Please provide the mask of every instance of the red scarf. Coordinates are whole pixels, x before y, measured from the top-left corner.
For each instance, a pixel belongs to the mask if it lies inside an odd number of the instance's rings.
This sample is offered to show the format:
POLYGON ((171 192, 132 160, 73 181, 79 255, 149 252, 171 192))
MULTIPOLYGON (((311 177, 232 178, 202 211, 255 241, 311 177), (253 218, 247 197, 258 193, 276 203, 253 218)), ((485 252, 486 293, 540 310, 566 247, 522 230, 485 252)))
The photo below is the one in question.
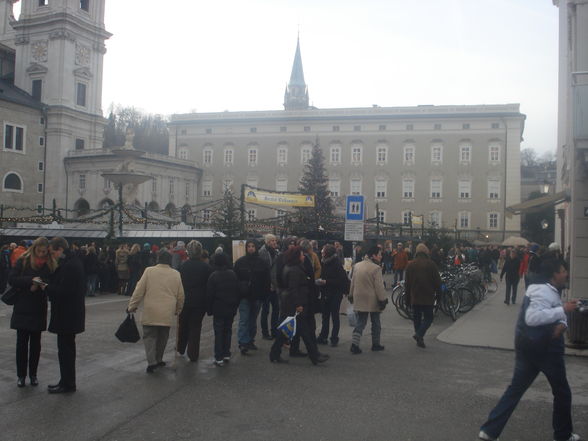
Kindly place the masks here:
POLYGON ((34 260, 34 266, 38 269, 42 268, 48 261, 48 257, 44 257, 40 258, 35 257, 34 260))

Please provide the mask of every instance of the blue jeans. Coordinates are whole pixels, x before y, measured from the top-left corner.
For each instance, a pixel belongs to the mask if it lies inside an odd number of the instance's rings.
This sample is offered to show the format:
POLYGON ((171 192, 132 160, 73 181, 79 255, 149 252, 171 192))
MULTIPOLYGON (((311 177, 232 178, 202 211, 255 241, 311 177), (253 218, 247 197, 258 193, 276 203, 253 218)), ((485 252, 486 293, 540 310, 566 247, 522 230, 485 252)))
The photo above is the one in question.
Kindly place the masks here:
POLYGON ((403 280, 404 278, 404 270, 394 270, 394 284, 403 280))
POLYGON ((372 346, 378 346, 380 343, 381 326, 380 317, 381 312, 361 312, 357 311, 357 325, 354 329, 352 335, 352 344, 359 346, 360 339, 362 335, 363 331, 367 324, 368 315, 370 316, 371 322, 372 342, 372 346))
POLYGON ((247 299, 242 299, 239 305, 238 343, 240 345, 245 345, 254 342, 257 331, 257 318, 260 308, 260 302, 256 300, 251 301, 247 299))
POLYGON ((557 353, 546 353, 542 355, 530 355, 517 351, 515 361, 514 373, 511 383, 496 406, 490 413, 487 421, 480 428, 492 437, 496 438, 500 435, 512 413, 525 392, 531 385, 540 371, 545 375, 550 384, 554 398, 553 405, 552 423, 554 432, 554 440, 568 440, 572 433, 571 404, 572 397, 570 388, 567 381, 565 365, 563 354, 557 353))

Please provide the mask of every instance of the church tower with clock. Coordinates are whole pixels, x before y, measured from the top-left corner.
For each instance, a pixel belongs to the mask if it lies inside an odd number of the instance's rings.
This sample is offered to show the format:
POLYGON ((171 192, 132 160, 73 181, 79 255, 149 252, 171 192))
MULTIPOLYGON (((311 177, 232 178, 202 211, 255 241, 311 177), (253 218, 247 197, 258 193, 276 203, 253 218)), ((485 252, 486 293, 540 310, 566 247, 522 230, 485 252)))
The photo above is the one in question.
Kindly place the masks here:
MULTIPOLYGON (((27 92, 46 105, 46 177, 45 188, 54 190, 54 194, 46 193, 44 205, 49 207, 54 197, 58 206, 65 207, 69 189, 64 159, 76 151, 102 148, 105 122, 102 112, 103 57, 106 51, 105 42, 111 35, 104 27, 105 0, 22 0, 20 16, 9 18, 13 33, 11 42, 15 51, 14 85, 27 92)), ((1 2, 15 3, 15 0, 1 0, 1 2)))

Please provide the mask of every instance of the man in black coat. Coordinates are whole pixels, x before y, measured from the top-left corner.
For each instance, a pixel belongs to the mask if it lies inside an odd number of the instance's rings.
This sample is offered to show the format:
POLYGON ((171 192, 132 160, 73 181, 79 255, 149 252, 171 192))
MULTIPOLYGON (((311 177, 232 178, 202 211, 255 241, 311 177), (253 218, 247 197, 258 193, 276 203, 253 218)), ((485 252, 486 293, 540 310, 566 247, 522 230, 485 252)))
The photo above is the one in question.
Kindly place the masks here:
POLYGON ((50 321, 48 331, 57 334, 58 351, 61 379, 57 384, 48 386, 48 392, 52 394, 72 392, 76 391, 76 375, 75 370, 76 350, 75 335, 84 332, 85 326, 85 299, 86 283, 83 263, 78 256, 69 249, 69 244, 64 238, 56 237, 50 241, 50 251, 52 256, 60 262, 58 268, 53 275, 46 289, 51 305, 50 321))

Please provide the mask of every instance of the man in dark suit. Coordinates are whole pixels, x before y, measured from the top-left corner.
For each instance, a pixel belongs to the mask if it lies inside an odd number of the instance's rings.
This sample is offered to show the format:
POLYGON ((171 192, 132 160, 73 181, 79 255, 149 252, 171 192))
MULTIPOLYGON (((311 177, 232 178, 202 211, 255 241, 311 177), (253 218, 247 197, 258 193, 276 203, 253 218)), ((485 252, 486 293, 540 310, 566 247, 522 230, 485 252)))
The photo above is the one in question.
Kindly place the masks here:
POLYGON ((83 264, 79 257, 69 249, 69 244, 64 238, 56 237, 50 241, 50 252, 53 258, 59 260, 59 265, 46 289, 51 305, 49 332, 57 334, 58 352, 61 378, 57 384, 48 386, 48 393, 55 394, 72 392, 76 391, 76 375, 75 371, 76 351, 75 335, 84 332, 85 324, 85 300, 86 282, 83 264))

